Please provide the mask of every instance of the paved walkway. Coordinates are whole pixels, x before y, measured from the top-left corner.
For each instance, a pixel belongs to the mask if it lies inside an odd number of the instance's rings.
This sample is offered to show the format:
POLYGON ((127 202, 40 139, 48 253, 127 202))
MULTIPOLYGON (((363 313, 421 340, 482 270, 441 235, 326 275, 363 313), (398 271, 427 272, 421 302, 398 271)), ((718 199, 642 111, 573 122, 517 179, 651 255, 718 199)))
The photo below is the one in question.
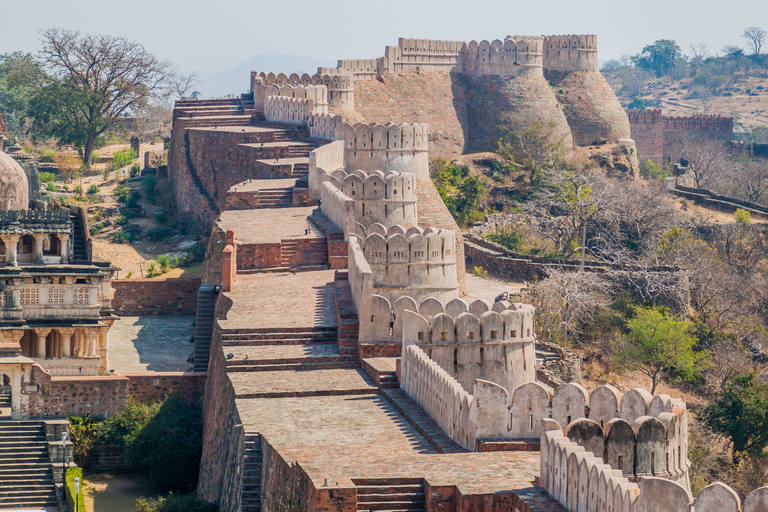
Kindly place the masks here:
POLYGON ((123 317, 113 325, 109 332, 108 347, 108 368, 117 372, 172 371, 186 371, 192 366, 186 361, 193 349, 190 339, 194 331, 192 325, 194 318, 190 316, 172 317, 147 317, 123 317))

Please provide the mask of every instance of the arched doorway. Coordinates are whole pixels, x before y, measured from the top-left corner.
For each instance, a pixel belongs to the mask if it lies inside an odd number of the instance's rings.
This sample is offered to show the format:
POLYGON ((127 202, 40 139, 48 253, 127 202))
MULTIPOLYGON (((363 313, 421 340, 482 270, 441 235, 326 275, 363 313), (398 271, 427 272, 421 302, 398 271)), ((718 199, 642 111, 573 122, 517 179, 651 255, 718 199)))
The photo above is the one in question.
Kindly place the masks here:
POLYGON ((29 357, 33 357, 33 342, 32 337, 33 339, 32 331, 25 331, 20 341, 22 356, 29 357))

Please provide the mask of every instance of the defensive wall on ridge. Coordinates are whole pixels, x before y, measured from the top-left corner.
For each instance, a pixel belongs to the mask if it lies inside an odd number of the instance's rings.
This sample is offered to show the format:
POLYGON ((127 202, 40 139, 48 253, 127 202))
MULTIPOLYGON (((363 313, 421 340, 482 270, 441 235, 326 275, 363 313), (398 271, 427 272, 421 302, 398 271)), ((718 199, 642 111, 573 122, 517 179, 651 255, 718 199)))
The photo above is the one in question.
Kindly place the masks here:
POLYGON ((728 145, 733 139, 733 118, 717 115, 699 115, 683 117, 663 115, 661 109, 652 109, 638 110, 626 110, 631 127, 632 137, 635 141, 640 159, 644 161, 651 160, 658 164, 665 163, 679 163, 681 154, 681 145, 688 141, 718 140, 728 145))
MULTIPOLYGON (((768 505, 768 487, 761 487, 747 495, 743 503, 732 488, 720 482, 711 483, 694 497, 687 482, 676 482, 665 474, 683 471, 679 464, 686 464, 663 452, 662 428, 666 428, 666 442, 674 441, 674 435, 670 436, 674 413, 662 413, 658 419, 646 415, 636 419, 631 427, 618 423, 607 425, 603 451, 590 444, 583 435, 573 435, 574 423, 564 430, 554 421, 545 419, 541 439, 540 485, 569 511, 609 510, 619 512, 753 512, 764 511, 768 505), (635 433, 635 447, 634 474, 621 467, 628 464, 626 457, 632 452, 621 450, 621 444, 612 448, 609 439, 629 438, 631 433, 635 433), (614 436, 613 431, 618 428, 627 433, 614 436)), ((681 443, 678 448, 684 450, 688 447, 681 443)))

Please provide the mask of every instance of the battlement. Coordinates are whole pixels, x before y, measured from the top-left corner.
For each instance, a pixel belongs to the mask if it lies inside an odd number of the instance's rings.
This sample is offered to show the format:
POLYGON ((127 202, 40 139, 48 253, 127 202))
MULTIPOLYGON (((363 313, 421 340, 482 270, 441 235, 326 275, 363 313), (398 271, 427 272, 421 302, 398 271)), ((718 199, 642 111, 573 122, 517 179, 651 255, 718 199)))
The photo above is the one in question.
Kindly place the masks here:
POLYGON ((279 87, 286 86, 324 86, 327 90, 327 96, 326 101, 331 108, 354 110, 354 76, 346 74, 320 74, 309 75, 305 73, 301 75, 294 73, 288 75, 284 73, 280 74, 251 71, 251 91, 257 106, 261 106, 261 99, 265 93, 265 88, 273 85, 279 87))
POLYGON ((543 76, 543 42, 542 38, 529 37, 517 39, 495 40, 491 42, 484 40, 479 42, 471 41, 462 48, 462 66, 459 71, 466 74, 479 75, 516 76, 543 76))
POLYGON ((719 115, 694 115, 696 116, 674 117, 662 117, 665 124, 664 130, 701 130, 724 131, 733 132, 733 118, 719 115))
POLYGON ((543 41, 543 65, 545 69, 555 71, 588 71, 599 72, 599 68, 597 52, 597 35, 560 35, 544 36, 543 41))
POLYGON ((359 80, 366 80, 375 79, 380 74, 379 71, 381 59, 344 59, 338 60, 337 67, 337 73, 350 75, 359 80))
POLYGON ((633 124, 654 124, 663 122, 662 109, 625 109, 630 123, 633 124))

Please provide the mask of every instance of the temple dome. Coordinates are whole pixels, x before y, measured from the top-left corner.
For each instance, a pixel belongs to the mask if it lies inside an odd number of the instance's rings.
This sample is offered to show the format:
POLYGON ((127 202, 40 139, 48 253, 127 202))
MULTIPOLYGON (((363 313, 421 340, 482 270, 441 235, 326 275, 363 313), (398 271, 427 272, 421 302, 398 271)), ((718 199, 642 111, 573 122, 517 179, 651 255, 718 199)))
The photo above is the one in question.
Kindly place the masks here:
POLYGON ((21 166, 12 158, 1 150, 0 152, 0 210, 14 210, 27 209, 29 204, 29 194, 27 177, 21 166))

